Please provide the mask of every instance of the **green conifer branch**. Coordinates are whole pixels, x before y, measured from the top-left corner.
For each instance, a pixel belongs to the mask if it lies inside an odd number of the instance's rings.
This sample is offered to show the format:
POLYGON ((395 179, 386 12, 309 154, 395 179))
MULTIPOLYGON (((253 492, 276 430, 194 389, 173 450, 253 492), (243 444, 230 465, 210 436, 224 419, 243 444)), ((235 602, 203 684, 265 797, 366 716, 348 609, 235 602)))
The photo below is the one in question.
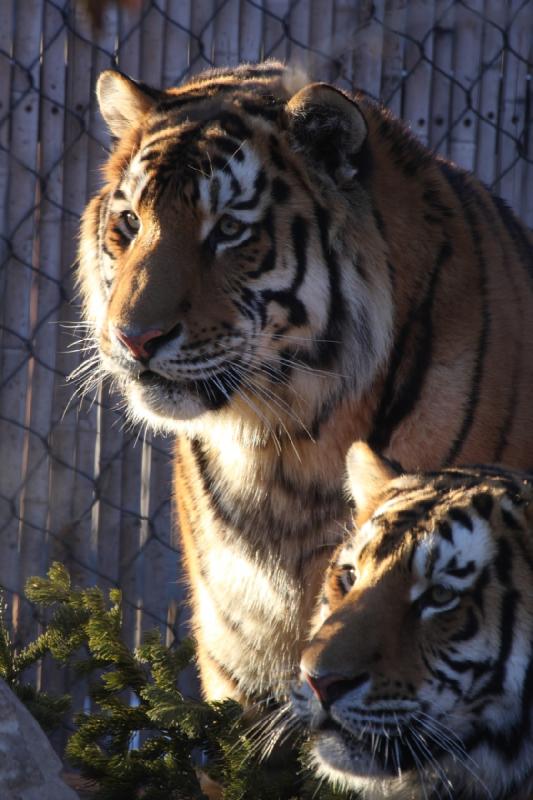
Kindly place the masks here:
POLYGON ((203 797, 198 778, 198 764, 205 756, 210 775, 222 784, 224 800, 336 800, 347 797, 317 783, 305 767, 305 752, 290 748, 277 763, 257 761, 257 744, 243 719, 241 706, 232 701, 209 703, 186 698, 177 688, 179 675, 194 659, 194 643, 188 639, 170 648, 163 644, 158 630, 148 633, 140 647, 131 652, 122 639, 122 609, 120 592, 112 589, 107 598, 98 587, 73 589, 67 569, 55 562, 45 578, 32 578, 27 582, 26 593, 30 601, 48 610, 49 618, 41 635, 19 652, 15 652, 4 618, 0 615, 0 674, 47 729, 57 725, 69 706, 69 697, 52 698, 23 682, 21 673, 47 655, 92 678, 90 695, 95 711, 76 715, 74 732, 67 741, 66 758, 86 777, 96 782, 95 800, 199 800, 203 797))

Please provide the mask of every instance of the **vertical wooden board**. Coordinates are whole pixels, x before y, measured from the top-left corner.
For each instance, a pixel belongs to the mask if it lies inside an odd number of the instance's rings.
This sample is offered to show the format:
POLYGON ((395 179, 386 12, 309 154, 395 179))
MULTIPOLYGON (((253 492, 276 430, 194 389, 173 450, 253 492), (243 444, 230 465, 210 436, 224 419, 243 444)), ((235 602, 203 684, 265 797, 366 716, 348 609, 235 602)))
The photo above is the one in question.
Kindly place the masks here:
POLYGON ((162 84, 164 29, 165 22, 164 17, 159 9, 165 10, 166 2, 162 0, 159 4, 152 6, 149 12, 143 18, 141 29, 141 52, 140 73, 141 79, 149 85, 159 88, 162 84))
POLYGON ((357 87, 362 89, 375 98, 379 98, 381 86, 381 76, 383 49, 383 25, 376 21, 375 17, 380 20, 384 19, 385 0, 361 0, 358 9, 358 30, 355 40, 353 60, 354 79, 357 87))
POLYGON ((125 437, 125 447, 123 453, 122 484, 121 491, 122 496, 120 532, 120 551, 119 558, 120 572, 119 577, 123 600, 123 616, 125 636, 128 646, 135 647, 138 643, 136 635, 136 625, 137 615, 136 608, 140 606, 142 585, 138 580, 137 559, 141 544, 140 487, 141 482, 142 448, 137 439, 137 434, 130 432, 125 437))
POLYGON ((191 15, 191 4, 186 0, 168 0, 167 9, 168 18, 165 25, 164 40, 163 86, 171 86, 179 84, 189 72, 191 15))
POLYGON ((119 9, 117 52, 117 61, 120 71, 136 79, 140 79, 140 44, 142 20, 142 13, 141 8, 126 8, 119 9))
POLYGON ((336 82, 339 86, 349 92, 356 89, 353 72, 353 54, 358 27, 357 5, 351 0, 335 0, 333 18, 333 35, 331 49, 331 54, 339 63, 340 67, 336 82))
POLYGON ((98 433, 100 441, 98 483, 99 502, 98 535, 98 570, 110 577, 110 586, 117 586, 119 580, 121 505, 123 501, 121 489, 122 485, 122 472, 124 445, 122 429, 118 415, 114 410, 116 403, 116 397, 105 383, 102 392, 102 402, 99 408, 98 433))
POLYGON ((453 61, 455 26, 455 6, 450 6, 448 0, 437 0, 435 9, 436 21, 434 36, 433 55, 434 64, 431 103, 431 115, 429 133, 429 144, 437 152, 447 158, 450 154, 450 128, 452 116, 452 82, 454 67, 453 61))
POLYGON ((529 71, 526 77, 527 81, 527 93, 528 101, 526 105, 529 110, 529 118, 525 143, 527 150, 528 161, 525 178, 524 187, 524 194, 521 207, 522 218, 528 227, 533 229, 533 34, 530 39, 529 66, 529 71))
POLYGON ((502 73, 502 63, 504 43, 504 32, 507 16, 507 5, 499 0, 485 0, 484 15, 485 22, 484 26, 481 61, 480 68, 482 72, 480 84, 480 104, 481 118, 478 125, 477 148, 475 171, 478 177, 488 185, 492 185, 495 179, 497 170, 497 150, 499 138, 498 128, 502 73))
MULTIPOLYGON (((121 464, 120 455, 123 444, 121 427, 113 410, 117 400, 106 382, 100 389, 99 401, 88 414, 89 429, 95 431, 96 443, 94 458, 94 481, 98 488, 98 498, 93 507, 91 515, 90 534, 91 547, 88 556, 99 574, 108 576, 101 587, 106 591, 117 585, 119 569, 121 478, 121 464)), ((109 146, 109 136, 106 126, 97 106, 94 90, 89 127, 89 138, 90 142, 88 172, 88 187, 91 195, 101 187, 101 167, 109 146)), ((102 30, 97 34, 93 51, 93 80, 95 81, 100 73, 112 65, 118 32, 118 18, 116 6, 109 6, 105 9, 102 30)), ((89 469, 89 463, 83 469, 89 469)))
POLYGON ((404 35, 406 20, 406 0, 386 0, 384 15, 383 50, 380 97, 384 104, 396 115, 401 116, 402 110, 402 100, 404 73, 404 61, 405 39, 404 35))
POLYGON ((503 80, 503 106, 501 119, 503 130, 500 140, 501 150, 499 192, 516 212, 520 214, 522 199, 522 184, 526 174, 524 161, 521 156, 523 139, 526 129, 527 61, 532 32, 533 3, 524 4, 518 0, 512 0, 510 6, 510 23, 508 31, 510 49, 506 56, 503 80))
POLYGON ((264 10, 263 33, 264 58, 276 58, 284 61, 287 59, 289 50, 289 43, 283 27, 286 18, 290 11, 291 5, 287 0, 264 0, 263 5, 264 10))
MULTIPOLYGON (((52 556, 65 560, 67 551, 72 558, 70 565, 75 582, 87 585, 90 573, 77 564, 78 536, 76 521, 77 506, 83 505, 83 500, 75 498, 76 475, 75 471, 79 399, 71 400, 77 384, 66 382, 65 378, 81 361, 80 355, 68 349, 72 339, 72 328, 79 320, 79 310, 73 302, 75 295, 73 268, 77 254, 76 244, 79 231, 79 217, 87 200, 87 183, 88 151, 86 130, 92 94, 91 71, 92 62, 90 41, 91 31, 82 8, 78 6, 70 13, 66 60, 68 60, 64 138, 63 183, 63 216, 61 233, 62 247, 61 265, 62 283, 67 299, 61 311, 63 326, 60 326, 56 366, 57 370, 54 393, 54 426, 50 438, 52 458, 50 495, 54 500, 50 507, 48 524, 52 537, 52 556)), ((86 487, 85 506, 92 495, 92 487, 86 487)), ((84 339, 84 329, 80 327, 80 336, 84 339)))
POLYGON ((459 85, 454 85, 452 91, 452 123, 450 139, 450 153, 452 160, 467 170, 474 170, 478 123, 477 111, 480 105, 479 76, 483 25, 481 16, 483 11, 483 0, 471 0, 468 6, 459 5, 456 10, 456 27, 454 57, 454 76, 459 85), (471 105, 469 109, 469 97, 471 105))
POLYGON ((136 644, 140 643, 146 630, 150 628, 148 616, 145 612, 147 597, 147 587, 145 559, 146 551, 150 536, 150 526, 149 522, 150 508, 150 483, 151 461, 151 436, 150 432, 145 432, 141 443, 141 460, 139 504, 140 521, 139 532, 139 546, 132 565, 135 584, 138 589, 138 601, 137 612, 135 616, 135 638, 136 644))
POLYGON ((428 141, 432 72, 431 61, 433 57, 433 35, 435 15, 435 3, 431 0, 413 0, 408 4, 407 11, 406 31, 409 33, 410 41, 406 42, 405 55, 405 64, 406 74, 404 86, 404 101, 403 116, 425 145, 428 141), (420 54, 422 46, 425 58, 420 54))
POLYGON ((107 127, 99 111, 94 87, 97 79, 101 72, 114 66, 114 49, 116 42, 118 30, 118 21, 116 8, 113 4, 105 8, 103 15, 102 29, 95 36, 92 58, 92 85, 87 144, 89 152, 87 191, 90 197, 100 188, 102 182, 101 167, 110 147, 110 141, 107 127))
POLYGON ((230 0, 220 7, 215 17, 214 24, 213 60, 216 66, 226 66, 236 65, 239 61, 239 0, 230 0))
MULTIPOLYGON (((1 321, 3 314, 3 299, 5 295, 5 285, 6 269, 9 257, 8 220, 8 193, 10 170, 10 158, 9 151, 11 140, 11 97, 13 70, 12 62, 15 14, 14 0, 9 0, 0 4, 0 235, 0 345, 2 345, 4 330, 1 321)), ((0 487, 0 531, 4 524, 10 525, 12 512, 9 500, 2 483, 0 487)), ((0 559, 13 562, 9 549, 17 547, 14 533, 8 540, 2 536, 0 559)), ((4 584, 10 577, 8 569, 0 570, 0 585, 4 584)), ((13 598, 12 595, 5 598, 11 608, 13 598)), ((0 364, 4 356, 0 351, 0 364)))
MULTIPOLYGON (((49 461, 48 438, 52 425, 56 353, 58 337, 59 312, 62 304, 61 287, 61 227, 63 194, 62 190, 63 174, 62 164, 65 87, 65 68, 64 55, 66 35, 60 7, 46 3, 44 10, 41 78, 43 93, 40 99, 39 130, 40 152, 40 172, 45 189, 40 199, 39 208, 38 246, 32 301, 34 305, 33 352, 35 358, 31 372, 30 435, 28 442, 27 466, 22 505, 22 520, 19 554, 19 584, 22 588, 30 575, 44 575, 48 566, 47 525, 49 502, 49 461)), ((37 634, 37 624, 32 611, 28 608, 21 618, 22 637, 26 642, 37 634)))
MULTIPOLYGON (((29 354, 28 347, 31 337, 31 290, 33 279, 33 269, 37 190, 39 93, 40 79, 38 54, 42 31, 42 0, 20 0, 16 7, 13 56, 14 64, 10 98, 11 152, 10 178, 7 199, 7 237, 10 249, 10 256, 5 267, 2 319, 3 335, 3 350, 0 365, 0 469, 2 494, 10 500, 18 517, 27 458, 28 435, 27 430, 28 418, 29 354)), ((18 572, 19 522, 9 505, 0 508, 2 515, 0 522, 6 557, 0 561, 0 584, 11 586, 18 572)))
MULTIPOLYGON (((74 554, 79 566, 89 574, 83 577, 94 582, 94 575, 109 575, 108 565, 102 566, 99 550, 101 530, 106 524, 99 495, 96 491, 101 473, 103 451, 107 445, 105 439, 108 432, 104 421, 105 411, 103 407, 106 390, 100 385, 97 402, 82 404, 78 415, 76 437, 76 471, 73 493, 73 517, 76 522, 76 545, 74 554)), ((102 30, 94 35, 94 44, 92 48, 89 93, 89 109, 85 142, 88 153, 86 187, 87 199, 98 190, 101 184, 101 167, 109 142, 108 132, 97 107, 94 84, 99 73, 113 65, 112 55, 117 33, 118 22, 115 7, 110 6, 105 9, 102 30)))
POLYGON ((263 6, 263 0, 258 0, 252 4, 245 0, 241 0, 240 14, 239 39, 239 61, 244 62, 259 62, 262 57, 262 46, 264 17, 262 8, 263 6))
POLYGON ((288 20, 288 24, 291 37, 288 46, 288 62, 294 68, 303 70, 311 76, 315 76, 313 55, 311 49, 311 27, 312 5, 310 1, 306 3, 298 3, 291 8, 288 20))
POLYGON ((192 34, 190 48, 190 74, 194 74, 213 66, 213 44, 214 18, 216 11, 216 5, 214 0, 194 0, 191 4, 191 30, 192 34))
MULTIPOLYGON (((0 5, 0 230, 1 234, 0 239, 0 297, 4 296, 3 288, 5 275, 4 262, 8 254, 7 231, 7 196, 9 181, 10 156, 9 156, 11 120, 10 105, 12 73, 12 56, 14 25, 14 0, 8 0, 0 5)), ((2 340, 3 331, 0 325, 0 344, 2 340)))
MULTIPOLYGON (((172 453, 170 440, 154 437, 152 441, 151 454, 150 489, 150 539, 147 546, 144 560, 146 585, 150 587, 147 599, 146 610, 159 620, 159 627, 164 635, 169 608, 177 599, 178 595, 176 584, 178 573, 177 553, 173 543, 174 535, 171 529, 172 521, 172 453)), ((151 624, 155 624, 154 618, 151 624)))
MULTIPOLYGON (((332 52, 334 41, 334 4, 329 0, 311 0, 310 31, 310 43, 313 50, 311 56, 312 74, 319 80, 332 81, 336 79, 338 72, 338 68, 335 57, 332 52)), ((299 36, 297 30, 294 35, 299 36)))

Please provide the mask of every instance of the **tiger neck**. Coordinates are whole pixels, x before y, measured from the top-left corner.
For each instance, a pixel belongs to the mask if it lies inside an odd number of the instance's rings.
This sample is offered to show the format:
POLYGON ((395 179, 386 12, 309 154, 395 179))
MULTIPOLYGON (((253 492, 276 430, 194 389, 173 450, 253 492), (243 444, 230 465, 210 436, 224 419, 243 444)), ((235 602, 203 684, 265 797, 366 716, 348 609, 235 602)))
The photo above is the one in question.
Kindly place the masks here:
MULTIPOLYGON (((354 439, 364 437, 369 422, 361 412, 355 414, 345 399, 324 422, 317 438, 280 436, 277 442, 272 439, 252 441, 250 436, 244 437, 237 421, 216 422, 188 436, 193 457, 206 494, 210 499, 216 517, 223 522, 221 536, 270 557, 277 561, 281 556, 288 571, 299 572, 301 559, 312 558, 314 553, 324 554, 324 547, 333 547, 342 534, 342 526, 349 523, 350 511, 344 490, 345 453, 354 439), (299 542, 298 548, 294 548, 294 540, 299 542)), ((371 418, 370 408, 366 417, 371 418)))

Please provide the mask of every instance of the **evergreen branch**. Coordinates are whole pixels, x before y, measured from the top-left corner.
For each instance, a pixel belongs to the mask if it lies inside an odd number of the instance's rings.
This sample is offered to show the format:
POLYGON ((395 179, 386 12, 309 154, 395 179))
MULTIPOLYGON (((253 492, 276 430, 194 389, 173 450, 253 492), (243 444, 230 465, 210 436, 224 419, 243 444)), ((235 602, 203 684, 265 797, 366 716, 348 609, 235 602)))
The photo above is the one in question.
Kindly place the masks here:
POLYGON ((162 642, 159 631, 149 632, 137 650, 131 651, 122 639, 122 608, 120 592, 112 590, 106 598, 99 587, 73 588, 67 571, 63 565, 55 563, 44 578, 30 578, 25 592, 32 602, 48 611, 48 619, 41 634, 22 650, 16 653, 3 617, 0 612, 0 673, 47 730, 57 725, 69 706, 68 696, 53 698, 23 682, 22 673, 45 656, 51 657, 92 679, 90 694, 95 713, 76 714, 74 733, 69 737, 65 757, 87 778, 95 782, 94 800, 200 800, 204 797, 198 778, 198 764, 207 760, 209 774, 222 785, 224 800, 336 800, 347 797, 317 783, 306 767, 305 753, 287 745, 277 761, 257 762, 254 743, 249 738, 241 707, 233 701, 210 703, 185 698, 177 688, 180 674, 194 659, 194 643, 188 639, 168 649, 162 642))

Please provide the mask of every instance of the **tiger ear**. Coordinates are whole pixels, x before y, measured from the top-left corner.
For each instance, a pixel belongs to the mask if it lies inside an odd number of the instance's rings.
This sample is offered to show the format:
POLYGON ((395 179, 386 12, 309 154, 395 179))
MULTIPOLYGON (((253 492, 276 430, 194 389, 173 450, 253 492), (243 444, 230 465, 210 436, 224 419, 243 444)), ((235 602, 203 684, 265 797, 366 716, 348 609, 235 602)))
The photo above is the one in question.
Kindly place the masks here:
POLYGON ((128 130, 137 125, 145 114, 156 105, 162 93, 132 79, 116 71, 106 70, 99 76, 96 87, 97 96, 100 110, 113 136, 119 138, 128 130))
POLYGON ((347 486, 350 494, 354 499, 356 507, 356 523, 360 524, 371 515, 377 506, 378 500, 388 482, 402 474, 401 470, 373 450, 364 441, 358 441, 351 446, 348 452, 346 461, 347 469, 347 486))
POLYGON ((313 165, 319 167, 329 175, 336 184, 342 185, 351 182, 358 172, 357 158, 366 140, 368 131, 366 120, 358 105, 341 91, 326 83, 314 83, 304 87, 291 98, 286 107, 288 127, 293 145, 304 154, 313 165))

